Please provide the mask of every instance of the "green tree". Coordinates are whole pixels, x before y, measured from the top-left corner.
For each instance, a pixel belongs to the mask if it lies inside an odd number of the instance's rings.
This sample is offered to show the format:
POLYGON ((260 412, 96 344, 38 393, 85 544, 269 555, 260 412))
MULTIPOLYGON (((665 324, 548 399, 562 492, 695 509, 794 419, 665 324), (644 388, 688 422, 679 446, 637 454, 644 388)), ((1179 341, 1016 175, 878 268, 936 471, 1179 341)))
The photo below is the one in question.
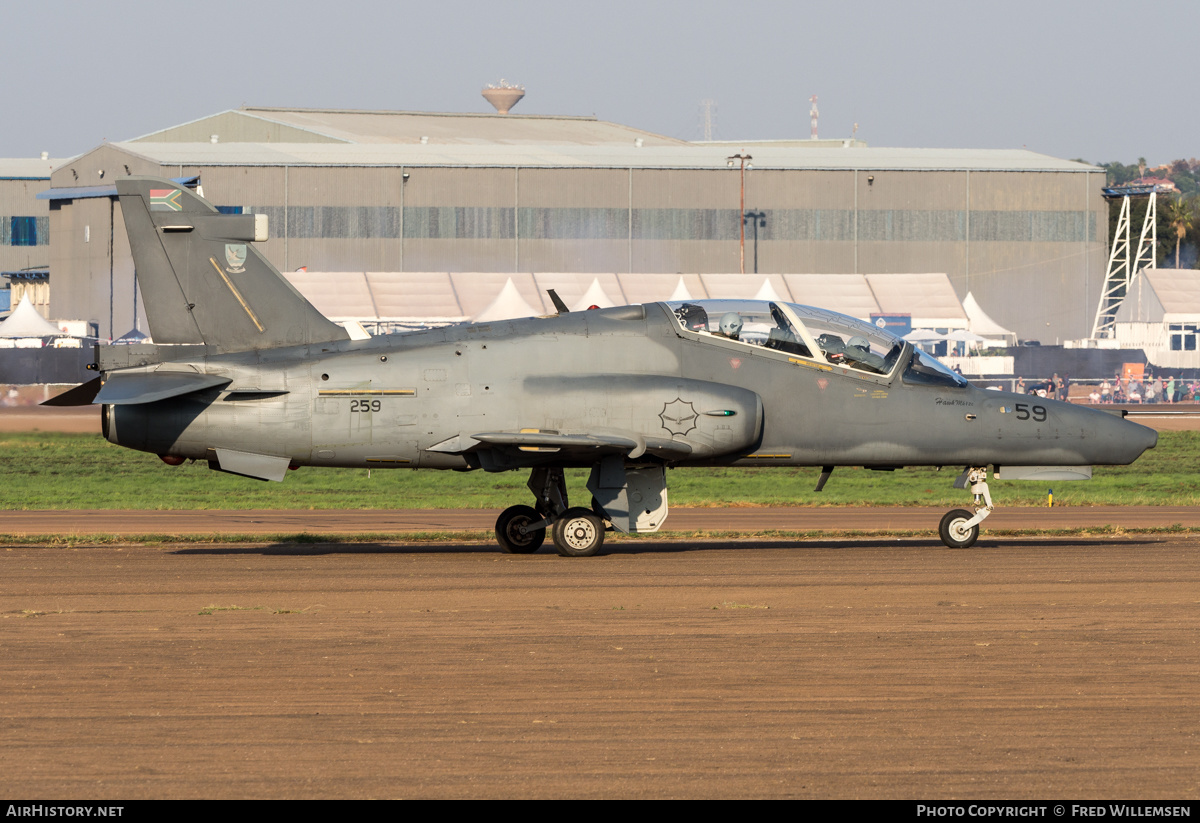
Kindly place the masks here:
POLYGON ((1175 268, 1180 268, 1180 248, 1183 240, 1189 231, 1193 228, 1195 220, 1195 211, 1193 207, 1193 203, 1187 200, 1182 196, 1177 196, 1169 202, 1166 211, 1169 225, 1174 232, 1176 237, 1175 258, 1175 268))
POLYGON ((1137 165, 1125 165, 1116 160, 1111 162, 1097 164, 1106 170, 1107 181, 1108 185, 1124 185, 1137 177, 1137 165))

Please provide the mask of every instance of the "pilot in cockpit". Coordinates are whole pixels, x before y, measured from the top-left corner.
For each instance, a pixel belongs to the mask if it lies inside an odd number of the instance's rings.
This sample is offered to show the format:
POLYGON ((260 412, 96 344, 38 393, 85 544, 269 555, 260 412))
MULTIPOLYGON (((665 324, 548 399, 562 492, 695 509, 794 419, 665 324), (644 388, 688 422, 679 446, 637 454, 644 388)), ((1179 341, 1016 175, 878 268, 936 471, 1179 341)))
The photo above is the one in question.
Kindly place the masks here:
POLYGON ((744 324, 742 317, 737 312, 731 311, 725 313, 720 319, 717 335, 733 340, 739 340, 744 324))

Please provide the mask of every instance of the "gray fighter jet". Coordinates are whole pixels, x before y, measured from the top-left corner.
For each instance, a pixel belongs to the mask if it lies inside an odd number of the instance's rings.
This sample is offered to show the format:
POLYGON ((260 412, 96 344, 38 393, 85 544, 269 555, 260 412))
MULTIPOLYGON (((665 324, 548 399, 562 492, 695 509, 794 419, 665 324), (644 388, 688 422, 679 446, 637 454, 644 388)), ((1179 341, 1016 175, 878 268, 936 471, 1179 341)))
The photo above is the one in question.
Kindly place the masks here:
POLYGON ((113 443, 156 454, 169 464, 204 459, 214 470, 281 482, 290 468, 323 466, 528 472, 533 505, 513 505, 496 522, 497 541, 509 553, 537 552, 548 531, 563 556, 590 556, 601 548, 606 529, 627 533, 655 532, 667 517, 666 469, 696 466, 821 466, 819 491, 837 465, 889 470, 909 466, 948 466, 961 470, 956 485, 974 493, 974 508, 952 510, 940 521, 940 538, 950 547, 971 547, 993 506, 986 477, 1056 480, 1090 478, 1092 464, 1127 465, 1157 443, 1157 433, 1113 414, 1046 399, 974 388, 936 360, 886 331, 834 312, 778 301, 696 301, 657 303, 569 313, 560 302, 557 316, 454 326, 357 340, 326 318, 291 287, 253 245, 268 237, 265 215, 224 215, 196 194, 168 180, 131 177, 116 182, 154 345, 99 347, 99 377, 49 402, 60 404, 102 404, 103 435, 113 443), (589 467, 590 507, 570 506, 563 469, 589 467))

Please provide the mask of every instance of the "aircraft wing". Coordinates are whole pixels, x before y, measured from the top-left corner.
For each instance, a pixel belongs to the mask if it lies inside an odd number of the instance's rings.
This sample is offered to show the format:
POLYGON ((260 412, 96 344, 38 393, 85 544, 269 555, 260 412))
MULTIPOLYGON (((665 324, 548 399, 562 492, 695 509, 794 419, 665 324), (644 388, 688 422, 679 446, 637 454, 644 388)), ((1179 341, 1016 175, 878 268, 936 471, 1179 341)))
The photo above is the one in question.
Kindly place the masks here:
POLYGON ((497 451, 508 459, 504 462, 543 462, 539 458, 552 456, 557 460, 572 462, 581 459, 594 461, 608 455, 619 455, 633 459, 648 455, 667 461, 686 459, 692 452, 692 447, 688 444, 661 437, 646 437, 632 433, 568 434, 534 431, 501 432, 478 433, 453 438, 435 446, 429 450, 450 453, 463 453, 471 451, 497 451))

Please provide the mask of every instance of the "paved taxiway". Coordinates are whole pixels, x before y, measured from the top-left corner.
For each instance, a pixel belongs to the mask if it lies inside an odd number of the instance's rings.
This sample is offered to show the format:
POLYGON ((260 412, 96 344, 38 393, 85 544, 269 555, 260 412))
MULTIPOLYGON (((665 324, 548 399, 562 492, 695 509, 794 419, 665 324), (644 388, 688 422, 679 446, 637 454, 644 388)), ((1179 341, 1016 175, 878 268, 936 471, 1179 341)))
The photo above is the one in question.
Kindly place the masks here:
POLYGON ((1197 799, 1200 794, 1200 565, 1193 536, 983 540, 973 551, 949 551, 932 539, 792 542, 627 541, 606 557, 507 556, 484 544, 419 545, 11 546, 0 548, 0 643, 5 673, 0 685, 5 798, 125 799, 143 797, 789 797, 1197 799))

